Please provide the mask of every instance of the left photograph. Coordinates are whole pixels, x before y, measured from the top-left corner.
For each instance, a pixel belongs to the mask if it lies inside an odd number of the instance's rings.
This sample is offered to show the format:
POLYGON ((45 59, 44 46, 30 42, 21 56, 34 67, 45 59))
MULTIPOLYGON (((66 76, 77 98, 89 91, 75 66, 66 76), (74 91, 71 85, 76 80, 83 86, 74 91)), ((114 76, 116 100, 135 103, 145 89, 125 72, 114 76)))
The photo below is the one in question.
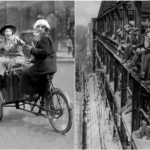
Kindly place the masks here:
POLYGON ((74 31, 75 17, 74 12, 75 6, 74 1, 0 1, 0 22, 1 20, 0 29, 0 134, 1 132, 0 141, 0 148, 5 149, 74 149, 74 108, 75 74, 75 63, 74 59, 75 55, 74 36, 75 38, 74 31))

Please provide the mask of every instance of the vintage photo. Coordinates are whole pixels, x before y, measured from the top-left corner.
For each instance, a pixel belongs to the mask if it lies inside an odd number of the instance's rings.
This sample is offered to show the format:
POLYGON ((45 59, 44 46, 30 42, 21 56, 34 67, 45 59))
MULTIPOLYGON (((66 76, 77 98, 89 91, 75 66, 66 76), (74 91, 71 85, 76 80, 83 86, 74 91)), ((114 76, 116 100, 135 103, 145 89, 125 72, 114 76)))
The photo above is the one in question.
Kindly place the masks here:
POLYGON ((76 112, 76 143, 75 145, 77 149, 149 149, 150 145, 150 66, 149 68, 150 57, 150 1, 123 1, 117 0, 115 1, 87 1, 82 2, 80 1, 76 2, 76 37, 76 96, 75 100, 76 112))
POLYGON ((0 141, 0 149, 74 149, 74 112, 73 105, 74 107, 75 75, 74 70, 75 62, 74 64, 75 54, 74 32, 75 20, 75 1, 0 1, 0 79, 0 134, 1 132, 0 141))

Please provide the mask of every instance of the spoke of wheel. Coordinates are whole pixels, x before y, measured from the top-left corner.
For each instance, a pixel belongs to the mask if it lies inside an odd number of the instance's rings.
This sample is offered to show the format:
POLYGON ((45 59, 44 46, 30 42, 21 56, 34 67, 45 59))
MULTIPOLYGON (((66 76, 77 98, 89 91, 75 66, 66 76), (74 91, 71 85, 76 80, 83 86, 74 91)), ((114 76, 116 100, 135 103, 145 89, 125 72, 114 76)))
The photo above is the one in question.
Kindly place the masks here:
POLYGON ((53 120, 55 125, 60 129, 65 129, 68 123, 68 121, 67 117, 65 117, 66 114, 69 118, 68 114, 65 113, 69 113, 67 109, 67 106, 65 102, 63 99, 64 98, 60 98, 62 97, 57 95, 56 98, 54 106, 55 104, 54 108, 55 106, 56 110, 62 109, 63 113, 58 119, 54 120, 53 120), (65 119, 67 120, 67 122, 65 121, 65 119), (66 105, 66 109, 65 106, 65 104, 66 105), (63 104, 63 108, 62 106, 63 104), (65 126, 64 128, 64 124, 65 126), (68 112, 65 112, 66 111, 68 112), (66 125, 65 123, 66 122, 66 123, 66 125))
MULTIPOLYGON (((58 99, 59 105, 61 106, 57 93, 56 95, 58 99)), ((59 96, 60 98, 60 95, 59 96)))

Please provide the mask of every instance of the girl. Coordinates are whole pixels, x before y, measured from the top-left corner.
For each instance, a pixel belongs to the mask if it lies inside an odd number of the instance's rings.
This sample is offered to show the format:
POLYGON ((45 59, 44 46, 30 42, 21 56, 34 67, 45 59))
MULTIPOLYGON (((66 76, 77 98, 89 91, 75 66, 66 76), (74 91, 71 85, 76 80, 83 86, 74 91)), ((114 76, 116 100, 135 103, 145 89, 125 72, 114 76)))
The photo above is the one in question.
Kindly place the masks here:
POLYGON ((5 71, 8 65, 11 64, 21 63, 24 62, 24 55, 22 51, 22 46, 26 44, 20 39, 16 36, 14 36, 14 34, 17 30, 17 28, 13 25, 6 25, 4 26, 0 29, 0 34, 5 37, 4 38, 1 43, 0 46, 1 50, 3 50, 3 52, 4 52, 2 57, 0 57, 0 89, 2 86, 2 81, 4 74, 5 71))

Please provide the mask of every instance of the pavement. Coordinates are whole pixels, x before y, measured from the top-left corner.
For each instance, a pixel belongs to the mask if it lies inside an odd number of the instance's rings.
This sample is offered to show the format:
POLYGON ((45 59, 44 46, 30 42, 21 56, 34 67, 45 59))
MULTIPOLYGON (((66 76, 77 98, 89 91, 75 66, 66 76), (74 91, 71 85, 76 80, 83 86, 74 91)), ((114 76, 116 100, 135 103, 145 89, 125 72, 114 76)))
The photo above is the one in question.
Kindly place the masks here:
POLYGON ((56 53, 57 57, 57 61, 61 62, 62 61, 74 62, 75 60, 75 58, 73 58, 71 52, 69 55, 67 51, 57 51, 56 53))

